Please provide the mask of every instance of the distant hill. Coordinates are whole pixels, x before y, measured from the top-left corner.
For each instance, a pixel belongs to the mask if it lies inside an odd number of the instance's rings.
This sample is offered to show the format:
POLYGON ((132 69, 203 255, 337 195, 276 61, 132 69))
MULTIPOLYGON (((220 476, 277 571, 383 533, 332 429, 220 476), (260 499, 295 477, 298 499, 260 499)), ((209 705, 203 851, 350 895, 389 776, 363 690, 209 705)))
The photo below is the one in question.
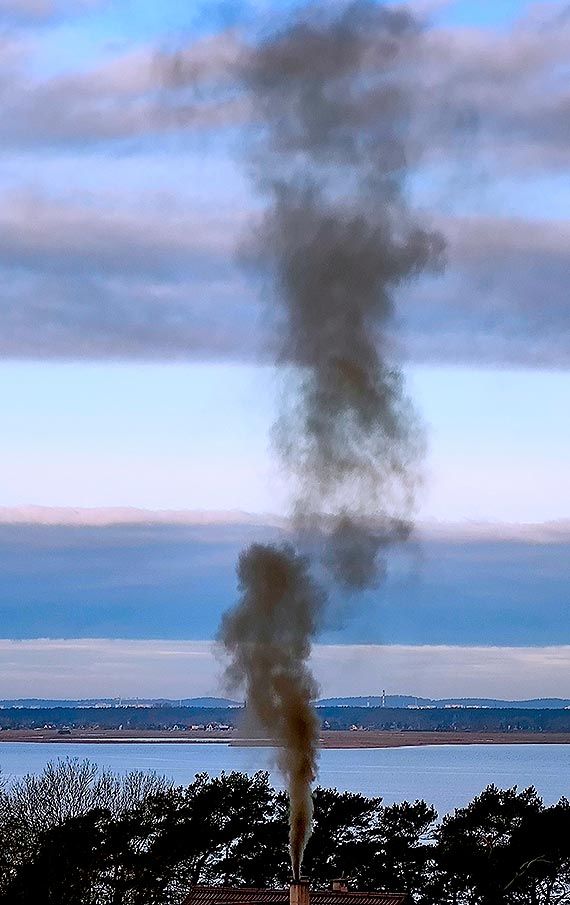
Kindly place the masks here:
MULTIPOLYGON (((200 698, 182 699, 182 706, 200 708, 229 708, 242 707, 244 703, 229 699, 213 697, 204 697, 200 698)), ((179 703, 175 701, 170 702, 174 707, 179 703)))
MULTIPOLYGON (((511 701, 497 699, 479 698, 459 698, 431 699, 412 696, 394 695, 385 695, 385 704, 386 708, 421 708, 470 707, 500 709, 563 709, 570 706, 570 699, 545 698, 511 701)), ((382 697, 377 695, 371 696, 347 697, 339 697, 317 700, 317 707, 382 707, 382 697)))
MULTIPOLYGON (((230 699, 214 697, 198 697, 184 699, 120 698, 68 699, 55 700, 30 698, 26 699, 10 699, 0 700, 0 709, 109 708, 125 707, 156 708, 164 707, 171 708, 228 709, 242 707, 244 703, 230 699)), ((442 708, 451 707, 505 709, 559 709, 570 708, 570 699, 544 698, 515 701, 481 698, 455 698, 433 699, 402 695, 385 695, 385 708, 442 708)), ((375 708, 382 707, 382 697, 378 695, 352 697, 337 697, 321 699, 316 702, 316 707, 366 707, 375 708)))
POLYGON ((139 707, 143 708, 156 707, 176 707, 220 709, 242 707, 242 703, 230 699, 213 697, 199 697, 201 698, 178 699, 173 700, 167 699, 119 698, 65 699, 58 700, 29 698, 29 699, 0 700, 0 708, 35 709, 78 708, 94 708, 139 707))

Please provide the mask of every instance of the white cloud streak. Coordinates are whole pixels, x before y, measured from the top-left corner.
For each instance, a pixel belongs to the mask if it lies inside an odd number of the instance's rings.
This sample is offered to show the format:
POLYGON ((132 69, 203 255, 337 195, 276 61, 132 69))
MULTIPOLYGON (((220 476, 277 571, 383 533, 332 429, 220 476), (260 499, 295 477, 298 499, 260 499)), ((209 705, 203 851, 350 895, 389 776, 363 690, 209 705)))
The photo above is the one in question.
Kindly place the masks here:
POLYGON ((260 525, 274 527, 285 527, 285 519, 272 514, 255 514, 238 510, 224 511, 190 510, 154 510, 126 507, 90 508, 45 507, 40 506, 24 506, 20 507, 0 507, 0 525, 28 525, 90 527, 102 527, 118 525, 150 525, 195 526, 218 525, 222 526, 239 525, 260 525))
POLYGON ((48 24, 51 20, 67 15, 77 15, 91 10, 109 1, 107 0, 0 0, 0 23, 5 22, 11 25, 29 25, 48 24))
MULTIPOLYGON (((173 197, 132 199, 51 197, 38 191, 0 195, 0 265, 4 282, 0 318, 0 356, 46 358, 230 359, 246 361, 267 353, 275 335, 269 308, 262 322, 257 289, 235 267, 236 248, 253 218, 251 209, 184 209, 173 197)), ((449 242, 449 272, 445 279, 423 281, 405 291, 399 301, 400 339, 414 360, 503 362, 567 368, 570 364, 570 333, 568 303, 570 221, 546 222, 482 216, 445 219, 437 224, 449 242)))
MULTIPOLYGON (((251 211, 226 209, 184 210, 165 198, 155 204, 142 192, 134 204, 121 195, 93 198, 79 192, 60 198, 47 191, 25 191, 0 194, 0 264, 3 290, 0 317, 0 357, 13 358, 102 359, 199 359, 252 360, 271 345, 273 328, 269 315, 260 326, 255 287, 235 271, 235 250, 251 211)), ((434 164, 459 182, 459 196, 474 175, 491 185, 504 175, 525 180, 538 174, 553 174, 570 164, 569 95, 565 67, 570 54, 570 19, 557 14, 564 8, 555 4, 518 22, 509 30, 470 28, 431 28, 410 54, 409 73, 418 108, 415 123, 421 166, 434 164)), ((96 170, 97 156, 126 145, 135 159, 139 148, 161 150, 167 133, 187 141, 217 141, 226 126, 244 126, 251 118, 235 73, 245 44, 237 30, 227 30, 189 43, 174 55, 150 45, 135 47, 83 70, 42 78, 33 55, 37 44, 18 33, 1 39, 0 82, 0 138, 3 148, 55 154, 90 148, 96 170)), ((400 334, 411 360, 521 365, 562 368, 570 367, 568 301, 570 220, 549 220, 495 216, 449 217, 438 223, 449 242, 449 274, 444 280, 422 281, 399 298, 400 334)), ((0 15, 17 10, 31 17, 89 7, 90 0, 0 0, 0 15)))
MULTIPOLYGON (((237 510, 220 511, 202 510, 157 510, 128 507, 72 508, 28 505, 16 507, 0 507, 0 525, 23 525, 89 527, 105 527, 125 525, 214 526, 260 526, 287 530, 288 522, 286 518, 272 513, 255 513, 237 510)), ((422 539, 461 541, 516 541, 534 544, 563 543, 570 542, 570 520, 562 520, 534 523, 480 522, 471 521, 447 522, 433 520, 417 522, 418 536, 422 539)))
MULTIPOLYGON (((22 55, 0 60, 0 136, 5 147, 74 147, 128 140, 189 130, 213 130, 247 121, 248 115, 243 99, 236 96, 232 67, 240 51, 240 46, 233 32, 222 32, 217 35, 197 40, 175 58, 164 54, 152 45, 142 45, 121 53, 88 69, 46 78, 36 75, 25 60, 33 60, 32 47, 21 37, 22 55)), ((55 7, 46 7, 46 15, 57 12, 55 7)))
MULTIPOLYGON (((384 645, 317 645, 313 653, 312 664, 324 696, 379 694, 384 687, 389 693, 414 694, 425 697, 470 696, 520 699, 540 697, 570 697, 570 645, 543 647, 492 647, 384 645)), ((212 641, 145 641, 94 639, 37 640, 0 640, 4 697, 95 697, 139 696, 179 698, 223 693, 220 680, 221 667, 212 641)))

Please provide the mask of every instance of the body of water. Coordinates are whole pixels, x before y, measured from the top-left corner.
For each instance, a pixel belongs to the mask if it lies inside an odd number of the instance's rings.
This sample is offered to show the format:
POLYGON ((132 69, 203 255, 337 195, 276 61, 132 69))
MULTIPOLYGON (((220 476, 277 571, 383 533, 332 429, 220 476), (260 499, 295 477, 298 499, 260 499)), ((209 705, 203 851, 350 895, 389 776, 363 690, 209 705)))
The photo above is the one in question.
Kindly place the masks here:
MULTIPOLYGON (((442 815, 466 804, 492 782, 501 788, 534 786, 547 804, 555 803, 564 795, 570 798, 570 745, 524 745, 460 745, 383 749, 327 749, 320 752, 319 784, 362 793, 369 796, 381 796, 386 804, 407 800, 426 799, 442 815)), ((280 777, 274 770, 274 754, 270 748, 241 748, 209 743, 177 744, 123 744, 9 743, 0 743, 0 767, 5 778, 10 780, 28 773, 40 773, 47 762, 68 757, 86 759, 119 772, 135 769, 153 770, 170 778, 177 784, 188 784, 199 771, 215 775, 225 771, 237 770, 251 773, 261 769, 271 770, 274 786, 281 787, 280 777)))

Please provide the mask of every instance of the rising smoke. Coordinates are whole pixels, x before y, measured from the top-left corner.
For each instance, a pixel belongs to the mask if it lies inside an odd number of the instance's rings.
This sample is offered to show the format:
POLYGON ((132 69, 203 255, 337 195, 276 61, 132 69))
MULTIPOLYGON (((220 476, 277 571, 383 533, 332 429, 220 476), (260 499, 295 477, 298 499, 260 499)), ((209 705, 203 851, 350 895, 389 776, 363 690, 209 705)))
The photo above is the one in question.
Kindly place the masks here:
POLYGON ((312 642, 321 624, 330 583, 349 594, 374 587, 383 575, 386 547, 409 536, 422 435, 386 334, 394 315, 393 291, 440 261, 441 238, 414 222, 403 197, 411 97, 406 61, 409 50, 420 40, 420 30, 410 14, 366 1, 306 10, 284 29, 252 47, 243 63, 242 76, 252 104, 256 133, 249 159, 257 189, 266 202, 265 214, 254 241, 257 265, 272 278, 267 300, 276 317, 280 340, 275 359, 288 374, 286 403, 275 427, 276 448, 294 484, 293 518, 297 547, 255 544, 241 554, 238 571, 242 599, 223 619, 219 637, 230 656, 229 680, 245 685, 248 709, 280 747, 280 766, 287 780, 290 798, 291 854, 294 875, 297 879, 312 820, 311 787, 316 775, 319 724, 311 704, 318 691, 307 665, 312 642), (305 551, 312 552, 311 571, 305 551))
POLYGON ((276 546, 253 544, 239 558, 238 577, 242 596, 236 607, 224 615, 219 634, 232 658, 227 677, 235 686, 246 685, 247 705, 255 721, 267 730, 279 746, 278 765, 286 780, 290 799, 290 839, 293 874, 298 879, 302 853, 310 830, 312 811, 311 787, 316 775, 318 721, 311 702, 317 696, 318 688, 307 666, 312 639, 316 633, 325 600, 323 592, 309 575, 309 562, 289 545, 276 546))

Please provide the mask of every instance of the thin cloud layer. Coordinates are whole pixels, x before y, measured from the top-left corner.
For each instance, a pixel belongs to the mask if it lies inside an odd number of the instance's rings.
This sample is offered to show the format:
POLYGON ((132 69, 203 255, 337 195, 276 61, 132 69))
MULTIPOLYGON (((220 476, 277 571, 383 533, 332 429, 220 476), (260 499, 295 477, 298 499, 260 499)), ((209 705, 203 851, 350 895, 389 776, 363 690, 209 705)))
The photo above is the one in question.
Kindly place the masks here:
MULTIPOLYGON (((185 638, 212 639, 223 611, 236 597, 235 561, 239 552, 247 543, 287 541, 287 528, 278 521, 242 514, 215 517, 202 513, 157 513, 126 510, 25 510, 0 512, 0 623, 7 638, 107 636, 117 638, 185 638)), ((362 643, 476 645, 553 645, 570 636, 570 532, 568 522, 521 526, 478 525, 420 525, 421 545, 388 557, 386 581, 381 589, 368 593, 365 607, 345 624, 336 606, 318 641, 332 643, 362 643)))
MULTIPOLYGON (((274 325, 267 319, 261 321, 258 291, 235 266, 235 252, 249 216, 246 210, 185 210, 179 202, 148 199, 141 210, 131 199, 55 198, 36 192, 0 194, 0 271, 3 283, 0 317, 0 356, 16 358, 129 358, 152 359, 183 358, 249 360, 275 342, 274 325)), ((399 296, 398 340, 413 361, 506 363, 565 368, 570 365, 570 324, 567 289, 570 278, 570 221, 544 221, 484 216, 447 218, 437 223, 448 240, 449 269, 444 278, 426 278, 399 296)))
MULTIPOLYGON (((422 111, 429 110, 430 140, 427 156, 449 163, 449 157, 469 158, 488 170, 520 168, 523 172, 566 167, 570 159, 570 95, 565 69, 570 52, 570 20, 563 13, 563 4, 551 4, 545 9, 538 8, 505 30, 471 27, 426 27, 421 39, 410 44, 407 60, 408 78, 415 95, 414 122, 418 131, 422 129, 422 111)), ((0 99, 2 140, 33 145, 88 144, 180 131, 242 124, 253 117, 236 78, 237 63, 243 64, 247 49, 247 36, 234 29, 190 41, 174 54, 150 45, 132 48, 96 66, 64 76, 42 78, 31 65, 3 70, 11 78, 0 99)), ((59 12, 81 11, 98 5, 98 0, 0 0, 0 12, 40 18, 59 12)))
POLYGON ((494 31, 489 28, 435 28, 427 31, 418 64, 419 77, 423 88, 421 102, 441 110, 440 132, 434 134, 434 150, 444 154, 454 148, 491 169, 511 173, 513 167, 527 173, 537 170, 567 167, 570 157, 569 125, 570 93, 568 89, 567 64, 570 52, 570 21, 563 14, 565 3, 537 5, 511 28, 494 31))
POLYGON ((91 10, 109 1, 107 0, 0 0, 0 24, 6 25, 29 25, 46 24, 58 17, 71 16, 91 10))
POLYGON ((233 251, 245 216, 239 211, 185 211, 175 202, 142 211, 130 202, 115 205, 89 200, 83 203, 70 197, 55 199, 36 193, 0 197, 0 270, 3 280, 3 301, 0 311, 0 355, 13 358, 113 358, 168 359, 173 358, 248 359, 260 345, 255 329, 257 312, 242 276, 233 268, 233 251))
POLYGON ((410 357, 414 360, 525 365, 551 368, 568 368, 570 364, 570 323, 568 297, 570 274, 570 220, 534 220, 488 216, 448 218, 440 224, 448 243, 449 269, 444 279, 417 286, 401 303, 402 337, 408 345, 410 357))
POLYGON ((36 73, 32 45, 21 39, 19 59, 4 60, 0 65, 0 135, 4 148, 55 148, 61 151, 71 148, 99 146, 104 150, 114 143, 154 137, 159 141, 162 134, 194 130, 215 130, 244 121, 247 116, 243 102, 236 94, 231 71, 241 50, 234 32, 223 33, 199 40, 174 58, 150 45, 129 49, 85 70, 44 77, 36 73), (165 72, 169 81, 165 85, 165 72))
MULTIPOLYGON (((451 696, 495 697, 509 699, 570 696, 570 646, 530 647, 498 647, 382 645, 316 645, 311 662, 323 696, 376 694, 385 686, 395 693, 437 698, 451 696)), ((3 697, 166 697, 173 698, 222 694, 220 666, 211 642, 181 641, 177 642, 94 639, 49 640, 38 639, 29 641, 0 640, 0 654, 3 665, 3 697)))
POLYGON ((168 525, 173 526, 248 525, 286 528, 285 520, 276 516, 255 514, 239 511, 161 510, 153 510, 125 507, 94 508, 90 509, 58 507, 24 506, 20 507, 0 507, 0 525, 11 525, 72 526, 79 527, 100 527, 116 525, 168 525))
POLYGON ((78 203, 69 197, 59 200, 35 193, 5 195, 0 201, 0 266, 53 274, 131 277, 136 274, 145 277, 175 276, 188 274, 215 279, 224 261, 226 272, 230 266, 235 237, 245 219, 237 212, 227 212, 223 218, 213 210, 205 213, 181 211, 174 202, 169 209, 146 212, 129 206, 78 203))
MULTIPOLYGON (((164 525, 172 527, 235 526, 251 526, 286 532, 290 529, 288 520, 284 517, 268 513, 254 513, 237 510, 225 511, 199 510, 155 510, 131 507, 74 508, 29 505, 13 507, 0 506, 0 525, 71 527, 152 526, 164 525)), ((461 542, 468 541, 519 542, 533 544, 570 544, 570 519, 534 523, 478 522, 473 521, 447 522, 433 520, 417 522, 417 535, 421 540, 461 542)))
MULTIPOLYGON (((172 178, 164 192, 154 171, 152 186, 161 197, 149 197, 145 176, 145 154, 159 158, 173 146, 236 157, 242 131, 253 119, 236 77, 236 64, 246 65, 248 35, 244 26, 188 39, 175 53, 152 42, 105 52, 98 63, 57 74, 41 73, 41 38, 17 31, 2 39, 0 70, 0 140, 5 155, 20 155, 0 189, 0 274, 3 285, 0 310, 0 356, 15 358, 251 359, 276 341, 275 325, 259 319, 259 289, 234 268, 235 257, 247 223, 256 217, 253 200, 236 209, 212 200, 209 207, 173 197, 172 178), (131 195, 97 192, 98 162, 111 171, 114 158, 128 153, 139 186, 131 195), (83 161, 89 191, 54 189, 47 164, 56 161, 63 172, 69 155, 83 161)), ((553 217, 544 193, 535 213, 512 214, 508 202, 477 210, 478 188, 483 187, 489 198, 507 174, 515 197, 540 177, 557 180, 570 163, 570 99, 566 65, 570 55, 570 20, 560 3, 537 7, 509 29, 431 26, 410 43, 405 75, 414 99, 407 152, 420 184, 432 186, 425 212, 426 228, 439 227, 447 240, 449 263, 445 277, 423 280, 397 299, 399 318, 397 338, 411 360, 567 368, 570 364, 570 322, 568 304, 570 220, 553 217)), ((0 0, 0 20, 15 10, 32 22, 92 8, 96 0, 0 0)), ((186 172, 179 162, 181 186, 200 182, 202 175, 194 162, 186 172)), ((423 10, 429 20, 432 3, 423 10)))

